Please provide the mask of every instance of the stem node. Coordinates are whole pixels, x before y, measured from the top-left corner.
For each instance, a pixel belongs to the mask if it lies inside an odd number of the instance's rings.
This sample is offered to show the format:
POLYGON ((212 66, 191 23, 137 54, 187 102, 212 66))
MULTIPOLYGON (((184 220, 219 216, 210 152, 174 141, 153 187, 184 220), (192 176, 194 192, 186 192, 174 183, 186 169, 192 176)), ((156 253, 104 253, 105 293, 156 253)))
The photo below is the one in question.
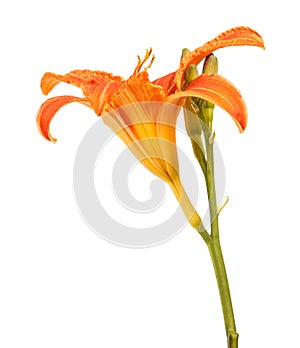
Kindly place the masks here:
POLYGON ((228 336, 228 348, 238 348, 238 339, 239 335, 236 333, 229 333, 228 336))

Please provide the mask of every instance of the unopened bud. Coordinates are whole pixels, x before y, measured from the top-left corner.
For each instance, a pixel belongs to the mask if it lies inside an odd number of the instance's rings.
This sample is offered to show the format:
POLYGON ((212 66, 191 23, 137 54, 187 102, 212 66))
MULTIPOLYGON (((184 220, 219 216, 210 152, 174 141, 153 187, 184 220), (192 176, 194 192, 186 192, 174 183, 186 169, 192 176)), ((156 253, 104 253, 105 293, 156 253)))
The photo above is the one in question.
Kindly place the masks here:
MULTIPOLYGON (((218 61, 216 57, 212 54, 211 54, 206 57, 203 66, 202 74, 217 74, 218 72, 218 61)), ((204 118, 210 129, 211 129, 212 122, 213 118, 213 110, 215 105, 213 103, 206 101, 203 100, 200 104, 200 109, 204 118)))
POLYGON ((190 50, 188 48, 184 48, 183 50, 182 48, 182 52, 181 59, 186 55, 190 53, 190 50))
MULTIPOLYGON (((194 64, 193 64, 189 66, 185 72, 185 86, 188 86, 194 79, 198 77, 198 73, 197 66, 194 64)), ((181 59, 186 55, 190 53, 190 51, 188 48, 184 48, 182 51, 181 59)))
MULTIPOLYGON (((201 120, 198 115, 199 109, 197 103, 197 98, 188 97, 185 101, 184 112, 184 116, 186 128, 188 134, 191 140, 192 145, 194 153, 204 173, 206 172, 206 162, 204 153, 204 149, 201 136, 202 130, 201 120)), ((187 68, 184 75, 185 79, 185 88, 194 80, 199 76, 197 67, 194 63, 187 68)), ((181 59, 191 51, 186 48, 182 50, 182 54, 181 59)))
POLYGON ((211 54, 207 56, 204 62, 202 73, 205 74, 217 74, 218 72, 218 61, 216 57, 212 54, 211 54))
POLYGON ((198 70, 196 65, 194 64, 193 64, 189 66, 185 72, 185 81, 186 85, 188 85, 194 80, 198 77, 198 70))

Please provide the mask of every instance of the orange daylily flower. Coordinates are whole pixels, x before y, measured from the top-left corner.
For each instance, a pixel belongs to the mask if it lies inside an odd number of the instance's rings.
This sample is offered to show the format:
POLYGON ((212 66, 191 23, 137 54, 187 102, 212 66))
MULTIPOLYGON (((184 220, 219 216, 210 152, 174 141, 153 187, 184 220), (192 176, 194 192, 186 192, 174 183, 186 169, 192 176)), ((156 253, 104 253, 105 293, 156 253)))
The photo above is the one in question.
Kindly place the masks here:
POLYGON ((209 42, 186 55, 181 61, 177 71, 151 82, 147 71, 153 63, 154 57, 151 50, 147 51, 143 60, 139 58, 138 63, 132 75, 127 80, 102 71, 74 70, 64 76, 46 72, 41 81, 42 92, 47 95, 58 83, 65 82, 81 88, 84 97, 78 97, 66 95, 50 98, 40 107, 37 117, 37 125, 40 132, 47 140, 56 141, 52 136, 49 129, 51 121, 58 110, 63 106, 76 101, 93 109, 98 116, 102 116, 105 123, 116 132, 142 164, 154 174, 169 184, 180 204, 187 218, 193 227, 198 228, 201 224, 201 220, 183 189, 179 175, 179 168, 176 147, 176 123, 180 108, 184 103, 186 97, 195 97, 204 99, 219 106, 229 113, 241 131, 245 129, 247 121, 247 113, 245 104, 238 90, 226 79, 218 75, 202 74, 183 90, 184 80, 184 73, 190 64, 197 64, 208 55, 220 47, 230 46, 251 45, 264 47, 262 37, 250 28, 238 27, 225 32, 209 42), (140 71, 151 57, 150 63, 140 71))

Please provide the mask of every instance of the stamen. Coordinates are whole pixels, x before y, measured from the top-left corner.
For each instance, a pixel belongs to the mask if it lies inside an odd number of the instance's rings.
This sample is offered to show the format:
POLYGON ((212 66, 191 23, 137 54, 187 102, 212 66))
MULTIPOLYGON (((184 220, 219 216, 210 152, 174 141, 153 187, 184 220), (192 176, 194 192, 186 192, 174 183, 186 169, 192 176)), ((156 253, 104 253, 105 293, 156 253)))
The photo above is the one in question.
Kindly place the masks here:
POLYGON ((136 67, 134 71, 134 74, 138 73, 140 70, 142 64, 141 63, 141 58, 138 54, 137 59, 138 57, 138 62, 136 67))
POLYGON ((152 65, 155 59, 155 55, 153 55, 151 59, 150 63, 146 68, 145 66, 145 70, 149 69, 152 65))
MULTIPOLYGON (((150 50, 147 49, 143 60, 141 60, 141 58, 138 54, 138 62, 136 67, 134 71, 134 75, 135 74, 139 73, 141 69, 146 62, 150 57, 152 53, 152 48, 148 49, 150 50)), ((153 55, 149 65, 146 68, 145 66, 145 70, 151 67, 154 61, 155 57, 154 55, 153 55)))

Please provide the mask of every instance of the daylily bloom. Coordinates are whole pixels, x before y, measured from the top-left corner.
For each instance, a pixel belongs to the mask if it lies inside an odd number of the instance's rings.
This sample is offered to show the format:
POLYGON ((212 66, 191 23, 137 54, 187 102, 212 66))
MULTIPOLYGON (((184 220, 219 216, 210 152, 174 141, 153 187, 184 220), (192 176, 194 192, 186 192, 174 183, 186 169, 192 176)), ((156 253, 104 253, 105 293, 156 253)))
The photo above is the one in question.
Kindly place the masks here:
POLYGON ((37 117, 37 125, 40 132, 46 139, 55 142, 49 130, 50 122, 58 110, 63 106, 73 102, 78 102, 93 109, 98 116, 103 116, 104 122, 112 128, 147 169, 170 185, 184 212, 191 225, 197 229, 201 224, 201 220, 183 189, 179 175, 179 168, 176 147, 176 123, 180 108, 184 103, 186 97, 195 97, 204 99, 219 106, 229 113, 241 131, 245 129, 247 118, 246 106, 238 90, 227 80, 219 75, 201 74, 184 89, 184 73, 191 64, 197 64, 216 49, 228 46, 250 45, 264 47, 262 39, 258 33, 248 27, 238 27, 227 31, 183 57, 178 70, 152 82, 148 79, 148 71, 154 60, 151 49, 147 51, 143 60, 139 57, 137 65, 132 75, 127 80, 103 71, 76 70, 64 75, 59 75, 47 72, 43 77, 41 81, 42 92, 47 95, 58 83, 65 82, 81 88, 85 97, 79 97, 67 95, 50 98, 40 107, 37 117), (150 63, 141 71, 145 64, 150 58, 150 63))

